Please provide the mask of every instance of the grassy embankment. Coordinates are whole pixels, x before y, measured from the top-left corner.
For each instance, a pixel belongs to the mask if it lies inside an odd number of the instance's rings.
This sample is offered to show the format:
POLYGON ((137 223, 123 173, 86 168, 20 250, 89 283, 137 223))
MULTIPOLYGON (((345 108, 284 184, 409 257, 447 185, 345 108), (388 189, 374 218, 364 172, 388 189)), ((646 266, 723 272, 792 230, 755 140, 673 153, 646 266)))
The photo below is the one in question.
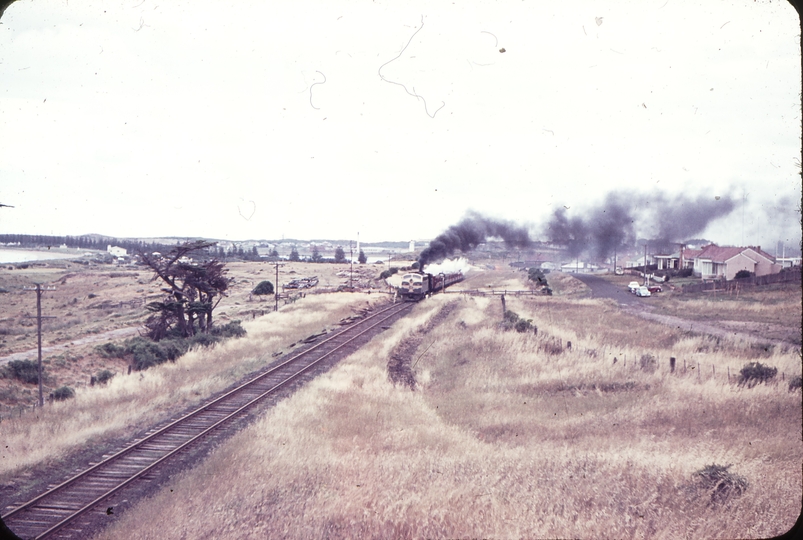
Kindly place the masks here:
POLYGON ((555 297, 508 299, 508 307, 538 325, 538 335, 499 331, 500 304, 489 298, 463 299, 445 295, 427 300, 382 336, 272 409, 265 417, 218 449, 200 466, 179 476, 159 494, 141 503, 97 538, 345 538, 500 537, 721 538, 773 536, 790 528, 801 510, 801 392, 786 389, 790 374, 801 375, 800 357, 795 354, 760 350, 743 343, 681 335, 677 330, 630 317, 604 301, 555 297), (418 390, 395 387, 388 381, 386 363, 390 350, 425 324, 447 302, 457 302, 457 308, 423 339, 413 358, 418 390), (788 379, 750 388, 727 382, 725 366, 737 368, 754 359, 778 368, 788 379), (720 497, 694 473, 711 464, 729 465, 735 490, 740 476, 749 484, 741 496, 720 497), (706 371, 669 374, 668 356, 718 367, 715 378, 706 371), (639 365, 645 355, 657 357, 657 366, 639 365))
POLYGON ((245 338, 233 339, 205 349, 192 350, 173 363, 162 364, 142 372, 115 376, 107 385, 79 388, 74 399, 49 404, 35 413, 0 421, 0 438, 3 442, 0 463, 0 482, 12 479, 24 469, 33 465, 57 460, 87 444, 99 444, 108 438, 127 437, 223 389, 246 374, 258 369, 274 360, 272 354, 282 350, 292 343, 335 323, 341 318, 353 313, 354 308, 384 299, 379 295, 345 294, 341 295, 312 296, 263 317, 242 323, 248 333, 245 338))

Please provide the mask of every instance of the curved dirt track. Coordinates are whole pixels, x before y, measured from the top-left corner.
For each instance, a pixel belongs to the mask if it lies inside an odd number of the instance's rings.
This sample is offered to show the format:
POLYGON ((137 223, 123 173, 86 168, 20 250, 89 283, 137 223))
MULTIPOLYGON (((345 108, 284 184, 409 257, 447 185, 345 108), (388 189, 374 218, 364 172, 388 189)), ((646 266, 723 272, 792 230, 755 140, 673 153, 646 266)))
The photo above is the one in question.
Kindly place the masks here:
MULTIPOLYGON (((67 342, 42 348, 43 355, 56 353, 66 351, 71 347, 84 345, 102 341, 107 341, 120 338, 133 336, 137 335, 142 327, 130 327, 126 328, 122 328, 71 340, 67 342)), ((6 364, 10 361, 36 358, 38 353, 37 349, 30 349, 30 350, 14 353, 6 356, 0 357, 0 365, 6 364)))
POLYGON ((614 300, 628 313, 688 332, 707 334, 718 337, 725 337, 739 339, 753 343, 771 344, 781 347, 792 347, 800 349, 800 343, 787 339, 771 337, 772 334, 782 334, 781 329, 778 325, 737 321, 703 321, 687 319, 655 312, 655 306, 648 303, 650 299, 640 298, 630 293, 625 289, 598 276, 578 274, 573 276, 584 283, 590 288, 592 298, 609 298, 614 300))

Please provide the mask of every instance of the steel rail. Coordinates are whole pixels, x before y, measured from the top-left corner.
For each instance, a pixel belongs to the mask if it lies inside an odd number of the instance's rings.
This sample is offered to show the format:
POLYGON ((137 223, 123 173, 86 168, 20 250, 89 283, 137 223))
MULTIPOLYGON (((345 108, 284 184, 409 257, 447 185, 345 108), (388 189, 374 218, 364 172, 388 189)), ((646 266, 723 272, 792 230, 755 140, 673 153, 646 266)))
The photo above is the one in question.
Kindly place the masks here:
POLYGON ((360 321, 333 334, 319 343, 294 355, 290 358, 161 428, 32 499, 16 507, 3 517, 3 521, 25 510, 34 508, 38 502, 62 490, 104 467, 110 466, 124 456, 142 447, 157 437, 164 434, 237 394, 241 393, 303 357, 307 357, 316 350, 380 317, 380 320, 365 327, 313 361, 248 401, 168 452, 83 506, 34 538, 40 539, 56 532, 81 515, 174 455, 196 442, 217 428, 239 416, 245 411, 277 390, 308 371, 333 354, 412 305, 401 303, 388 306, 360 321))

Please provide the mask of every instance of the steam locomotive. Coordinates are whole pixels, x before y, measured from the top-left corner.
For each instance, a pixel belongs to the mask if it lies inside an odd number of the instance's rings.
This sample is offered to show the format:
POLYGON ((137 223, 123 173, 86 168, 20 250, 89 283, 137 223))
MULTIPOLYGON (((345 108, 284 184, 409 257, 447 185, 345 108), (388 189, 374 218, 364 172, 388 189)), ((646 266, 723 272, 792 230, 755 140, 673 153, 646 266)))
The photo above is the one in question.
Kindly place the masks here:
POLYGON ((416 272, 404 274, 402 278, 402 282, 399 291, 400 296, 405 300, 411 300, 416 301, 421 299, 428 295, 444 290, 448 286, 463 280, 463 274, 460 272, 445 274, 443 273, 435 275, 427 273, 416 272))

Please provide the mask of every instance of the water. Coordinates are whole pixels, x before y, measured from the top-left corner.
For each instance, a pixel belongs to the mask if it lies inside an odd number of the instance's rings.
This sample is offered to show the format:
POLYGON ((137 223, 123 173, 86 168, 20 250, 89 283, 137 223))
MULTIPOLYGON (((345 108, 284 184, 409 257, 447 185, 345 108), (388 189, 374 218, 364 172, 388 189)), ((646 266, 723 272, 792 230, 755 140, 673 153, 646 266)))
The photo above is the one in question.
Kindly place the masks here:
POLYGON ((19 263, 35 261, 62 259, 69 259, 81 257, 86 253, 75 250, 71 250, 71 252, 51 250, 44 251, 40 251, 17 249, 0 248, 0 264, 15 263, 19 263))

